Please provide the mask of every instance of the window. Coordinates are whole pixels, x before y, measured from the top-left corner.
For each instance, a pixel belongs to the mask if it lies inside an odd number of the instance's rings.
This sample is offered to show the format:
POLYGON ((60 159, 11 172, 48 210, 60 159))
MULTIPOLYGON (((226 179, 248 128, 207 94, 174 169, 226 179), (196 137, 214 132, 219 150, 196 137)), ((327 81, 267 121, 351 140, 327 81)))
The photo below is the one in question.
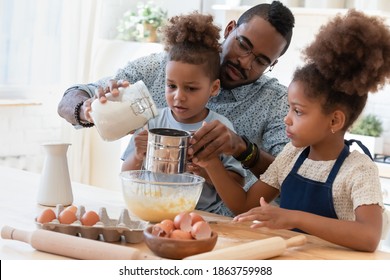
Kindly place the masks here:
POLYGON ((58 85, 61 70, 60 63, 61 41, 61 12, 62 0, 40 0, 36 1, 24 0, 0 0, 0 58, 2 67, 0 69, 0 97, 7 95, 18 95, 19 90, 28 87, 34 87, 58 85))

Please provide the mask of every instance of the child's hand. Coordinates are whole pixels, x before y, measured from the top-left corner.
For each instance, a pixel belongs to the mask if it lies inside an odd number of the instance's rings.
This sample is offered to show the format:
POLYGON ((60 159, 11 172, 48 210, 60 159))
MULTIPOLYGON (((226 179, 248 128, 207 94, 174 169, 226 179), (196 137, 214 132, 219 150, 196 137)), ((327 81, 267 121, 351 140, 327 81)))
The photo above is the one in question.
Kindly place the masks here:
POLYGON ((199 161, 199 160, 195 163, 191 163, 194 165, 204 168, 204 169, 211 168, 216 164, 217 164, 221 161, 219 157, 213 157, 207 160, 205 160, 199 161))
POLYGON ((211 180, 208 175, 205 169, 196 164, 192 163, 193 162, 188 162, 186 166, 186 171, 199 176, 203 177, 208 183, 212 184, 211 180))
POLYGON ((138 160, 142 160, 145 158, 147 149, 148 139, 148 130, 145 129, 136 135, 132 136, 134 137, 135 149, 135 156, 138 160))
POLYGON ((249 221, 253 221, 254 223, 250 228, 255 228, 266 227, 272 229, 290 229, 295 227, 291 225, 291 219, 288 217, 292 217, 292 211, 271 205, 266 202, 262 196, 260 199, 260 206, 252 209, 245 213, 240 214, 233 219, 233 221, 238 222, 249 221))

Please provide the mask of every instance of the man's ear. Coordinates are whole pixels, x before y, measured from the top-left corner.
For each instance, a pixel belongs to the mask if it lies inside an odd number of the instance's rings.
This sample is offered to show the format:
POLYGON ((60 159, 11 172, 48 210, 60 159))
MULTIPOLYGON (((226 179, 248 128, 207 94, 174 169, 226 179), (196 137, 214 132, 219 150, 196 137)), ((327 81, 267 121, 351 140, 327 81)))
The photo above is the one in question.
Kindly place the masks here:
POLYGON ((275 60, 269 67, 269 69, 262 74, 264 74, 268 72, 272 72, 273 69, 276 64, 277 64, 278 60, 275 60))
POLYGON ((337 110, 333 112, 333 115, 331 123, 331 129, 333 133, 343 130, 345 124, 346 118, 346 117, 343 111, 339 110, 337 110))
POLYGON ((237 25, 235 20, 233 20, 229 22, 225 28, 224 33, 224 39, 226 39, 231 32, 235 29, 237 25))

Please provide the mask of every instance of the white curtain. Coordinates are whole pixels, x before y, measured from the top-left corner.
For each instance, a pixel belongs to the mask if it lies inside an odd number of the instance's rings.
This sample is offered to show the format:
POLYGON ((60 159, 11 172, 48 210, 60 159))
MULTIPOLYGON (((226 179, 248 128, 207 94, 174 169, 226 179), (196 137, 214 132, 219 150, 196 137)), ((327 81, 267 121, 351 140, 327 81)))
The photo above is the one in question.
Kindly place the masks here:
MULTIPOLYGON (((90 81, 90 73, 92 50, 97 32, 97 16, 100 12, 103 0, 0 0, 0 98, 38 98, 37 93, 46 92, 42 99, 52 107, 54 117, 59 117, 56 113, 56 107, 66 88, 76 83, 86 83, 90 81), (50 97, 47 90, 40 89, 50 87, 50 97)), ((63 120, 61 132, 61 141, 72 143, 68 153, 68 163, 72 180, 86 183, 90 182, 90 129, 76 130, 68 123, 63 120)))
MULTIPOLYGON (((91 82, 90 78, 91 74, 91 61, 93 50, 94 41, 96 40, 97 28, 98 27, 97 20, 101 5, 101 1, 97 0, 66 0, 63 2, 62 19, 62 28, 61 69, 62 76, 61 81, 64 90, 74 84, 91 82)), ((72 144, 69 150, 68 157, 69 167, 72 180, 88 184, 90 183, 91 173, 91 165, 90 161, 92 148, 91 143, 91 129, 81 129, 77 130, 64 120, 62 130, 64 139, 72 144)))
POLYGON ((60 84, 66 84, 87 81, 89 74, 91 52, 94 40, 97 14, 103 0, 19 0, 0 0, 0 58, 1 62, 0 75, 0 86, 35 87, 51 85, 56 87, 60 84))
POLYGON ((0 74, 0 87, 11 86, 16 88, 47 85, 57 85, 59 80, 57 71, 52 71, 60 62, 60 53, 59 44, 60 44, 61 6, 64 0, 40 0, 36 1, 22 0, 0 0, 0 59, 1 63, 0 74))

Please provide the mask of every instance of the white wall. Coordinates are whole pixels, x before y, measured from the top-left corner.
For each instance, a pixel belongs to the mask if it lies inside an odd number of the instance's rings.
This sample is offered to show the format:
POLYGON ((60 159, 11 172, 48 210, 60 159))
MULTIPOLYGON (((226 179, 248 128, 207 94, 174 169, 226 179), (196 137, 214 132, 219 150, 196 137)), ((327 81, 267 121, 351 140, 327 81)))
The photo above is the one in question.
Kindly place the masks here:
MULTIPOLYGON (((38 172, 42 170, 43 154, 41 143, 49 141, 59 141, 61 137, 61 126, 65 121, 60 118, 56 112, 58 103, 65 89, 56 90, 46 90, 35 96, 43 103, 41 105, 21 106, 2 106, 0 101, 0 164, 38 172)), ((297 9, 292 9, 296 17, 296 26, 291 46, 285 55, 281 57, 280 61, 271 74, 277 77, 283 83, 288 85, 293 71, 299 63, 299 53, 302 47, 311 41, 318 27, 339 10, 311 10, 297 9)), ((123 148, 120 143, 105 143, 95 135, 92 143, 94 154, 94 160, 92 182, 96 185, 118 187, 118 175, 120 168, 120 162, 119 157, 123 148), (105 169, 107 165, 111 167, 110 171, 105 169), (106 151, 115 151, 109 155, 106 151), (96 164, 103 161, 103 165, 96 164), (105 177, 101 174, 110 174, 105 177), (103 149, 104 153, 99 153, 103 149)), ((390 91, 388 87, 374 95, 370 95, 366 111, 375 113, 384 121, 385 153, 390 155, 390 109, 390 91)), ((116 5, 116 13, 124 11, 119 4, 134 3, 133 1, 103 0, 106 5, 116 5)), ((168 7, 174 6, 175 11, 184 4, 182 0, 171 0, 163 3, 168 7)), ((221 26, 225 25, 226 10, 213 11, 218 15, 218 22, 221 26)), ((101 18, 102 23, 110 19, 109 6, 106 6, 101 18)), ((119 67, 121 63, 116 60, 115 64, 107 65, 105 70, 119 67)), ((109 35, 112 30, 101 28, 102 34, 109 35)), ((238 10, 232 14, 235 19, 241 14, 242 10, 238 10)), ((210 2, 206 0, 202 3, 216 3, 220 1, 210 2)), ((194 1, 196 6, 203 1, 194 1)), ((95 73, 96 77, 103 73, 95 73)), ((184 12, 190 9, 188 5, 184 12)), ((130 58, 126 57, 123 62, 130 58)), ((212 5, 208 5, 209 10, 212 5)))
POLYGON ((36 100, 21 100, 22 103, 9 104, 9 100, 0 100, 0 164, 31 171, 40 172, 43 164, 43 151, 41 144, 45 142, 60 141, 61 137, 61 120, 58 116, 56 111, 59 98, 57 94, 59 89, 53 91, 45 89, 35 95, 36 100))

